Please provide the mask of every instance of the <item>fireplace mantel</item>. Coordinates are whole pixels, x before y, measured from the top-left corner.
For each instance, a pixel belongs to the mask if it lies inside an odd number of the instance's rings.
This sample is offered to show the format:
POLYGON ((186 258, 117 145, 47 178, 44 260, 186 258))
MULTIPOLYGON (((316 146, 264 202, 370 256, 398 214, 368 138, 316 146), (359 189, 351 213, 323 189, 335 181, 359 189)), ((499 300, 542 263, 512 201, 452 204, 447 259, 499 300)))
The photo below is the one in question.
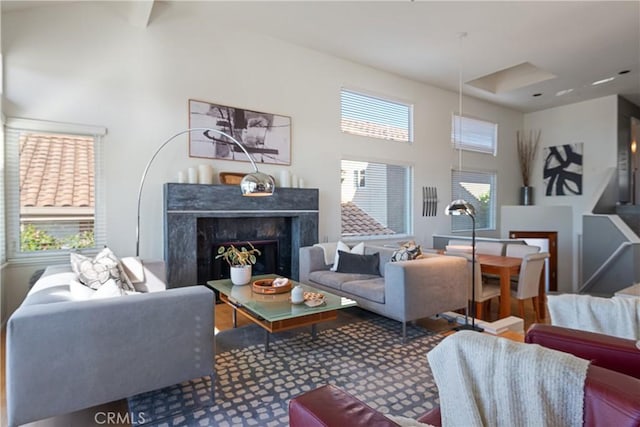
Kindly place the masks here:
POLYGON ((319 198, 317 189, 278 188, 271 197, 243 197, 238 186, 166 183, 164 187, 164 256, 167 267, 167 281, 170 287, 188 286, 200 283, 203 279, 198 277, 198 258, 204 255, 199 253, 198 239, 206 239, 210 237, 201 235, 205 232, 209 233, 212 227, 207 221, 217 218, 284 218, 290 226, 287 248, 291 252, 286 255, 291 263, 291 277, 297 280, 299 247, 311 245, 318 242, 318 218, 319 198), (202 224, 208 224, 205 228, 202 224))

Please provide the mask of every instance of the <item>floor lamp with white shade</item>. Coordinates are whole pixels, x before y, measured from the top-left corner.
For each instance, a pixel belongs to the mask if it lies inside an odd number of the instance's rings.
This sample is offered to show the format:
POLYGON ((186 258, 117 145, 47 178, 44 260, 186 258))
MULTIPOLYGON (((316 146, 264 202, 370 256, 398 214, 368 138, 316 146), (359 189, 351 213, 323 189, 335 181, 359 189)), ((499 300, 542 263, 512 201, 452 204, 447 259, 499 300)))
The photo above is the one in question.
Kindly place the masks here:
POLYGON ((230 141, 237 145, 242 150, 249 160, 254 168, 254 172, 249 173, 242 178, 240 185, 242 195, 255 197, 264 196, 271 196, 275 189, 275 183, 273 179, 270 175, 260 172, 253 158, 244 146, 240 142, 230 135, 217 129, 209 128, 191 128, 181 131, 173 135, 164 141, 156 150, 146 165, 141 178, 137 198, 137 214, 136 237, 136 256, 139 256, 140 234, 140 221, 141 199, 144 184, 149 170, 153 162, 162 149, 179 136, 193 132, 201 132, 209 134, 214 133, 226 138, 223 142, 227 143, 230 141))

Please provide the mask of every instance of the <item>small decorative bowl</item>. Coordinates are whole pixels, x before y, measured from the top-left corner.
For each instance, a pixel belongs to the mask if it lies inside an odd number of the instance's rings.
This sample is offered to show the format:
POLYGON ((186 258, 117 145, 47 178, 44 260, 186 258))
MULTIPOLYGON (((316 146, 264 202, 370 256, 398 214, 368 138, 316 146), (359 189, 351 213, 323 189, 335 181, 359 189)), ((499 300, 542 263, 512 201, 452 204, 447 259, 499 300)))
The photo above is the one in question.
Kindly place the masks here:
POLYGON ((253 292, 261 294, 277 294, 289 292, 291 289, 291 281, 288 281, 286 285, 282 286, 273 286, 273 279, 261 279, 253 282, 252 287, 253 292))

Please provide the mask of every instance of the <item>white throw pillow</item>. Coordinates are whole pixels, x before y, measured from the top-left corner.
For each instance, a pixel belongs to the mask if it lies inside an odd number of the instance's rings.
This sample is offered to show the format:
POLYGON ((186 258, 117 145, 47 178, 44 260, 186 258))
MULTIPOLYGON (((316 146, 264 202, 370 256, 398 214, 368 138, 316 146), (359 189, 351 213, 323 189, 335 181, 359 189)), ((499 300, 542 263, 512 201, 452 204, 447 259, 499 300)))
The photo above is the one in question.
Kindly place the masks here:
POLYGON ((125 295, 125 291, 123 291, 113 279, 109 279, 96 290, 92 289, 89 287, 76 280, 71 280, 70 285, 70 291, 74 300, 82 300, 99 299, 115 297, 125 295))
POLYGON ((145 282, 144 267, 142 262, 139 257, 123 257, 120 261, 124 271, 126 275, 130 280, 131 284, 137 284, 145 282))
POLYGON ((72 269, 80 282, 89 287, 96 290, 112 279, 119 287, 125 291, 130 290, 135 290, 124 271, 119 260, 109 248, 104 248, 93 259, 74 252, 70 253, 70 260, 72 269))
POLYGON ((364 255, 364 251, 365 247, 363 242, 359 243, 352 248, 349 248, 349 246, 340 240, 337 245, 336 253, 335 254, 333 266, 329 269, 332 271, 337 271, 338 264, 339 260, 339 251, 348 252, 360 255, 364 255))
POLYGON ((71 295, 74 300, 89 300, 95 291, 82 283, 75 279, 72 279, 69 284, 70 290, 71 295))

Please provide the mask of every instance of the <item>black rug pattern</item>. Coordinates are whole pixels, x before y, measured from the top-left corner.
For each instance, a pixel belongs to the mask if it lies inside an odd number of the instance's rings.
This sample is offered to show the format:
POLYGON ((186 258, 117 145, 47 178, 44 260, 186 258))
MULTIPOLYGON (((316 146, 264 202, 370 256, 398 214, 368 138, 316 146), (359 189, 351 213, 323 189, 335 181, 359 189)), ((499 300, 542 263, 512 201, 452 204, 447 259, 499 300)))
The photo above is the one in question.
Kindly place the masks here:
POLYGON ((443 338, 419 327, 409 327, 407 343, 401 343, 399 323, 379 316, 371 317, 341 326, 319 330, 316 340, 312 340, 308 330, 272 335, 270 350, 265 356, 262 329, 256 325, 220 332, 216 337, 217 348, 213 397, 211 393, 211 378, 204 377, 159 390, 141 394, 129 399, 129 410, 144 422, 135 425, 166 427, 179 426, 288 426, 288 403, 291 398, 325 384, 334 384, 383 413, 417 418, 438 404, 437 390, 425 354, 443 338), (248 333, 253 344, 229 349, 219 353, 220 340, 243 341, 242 334, 246 341, 248 333))

